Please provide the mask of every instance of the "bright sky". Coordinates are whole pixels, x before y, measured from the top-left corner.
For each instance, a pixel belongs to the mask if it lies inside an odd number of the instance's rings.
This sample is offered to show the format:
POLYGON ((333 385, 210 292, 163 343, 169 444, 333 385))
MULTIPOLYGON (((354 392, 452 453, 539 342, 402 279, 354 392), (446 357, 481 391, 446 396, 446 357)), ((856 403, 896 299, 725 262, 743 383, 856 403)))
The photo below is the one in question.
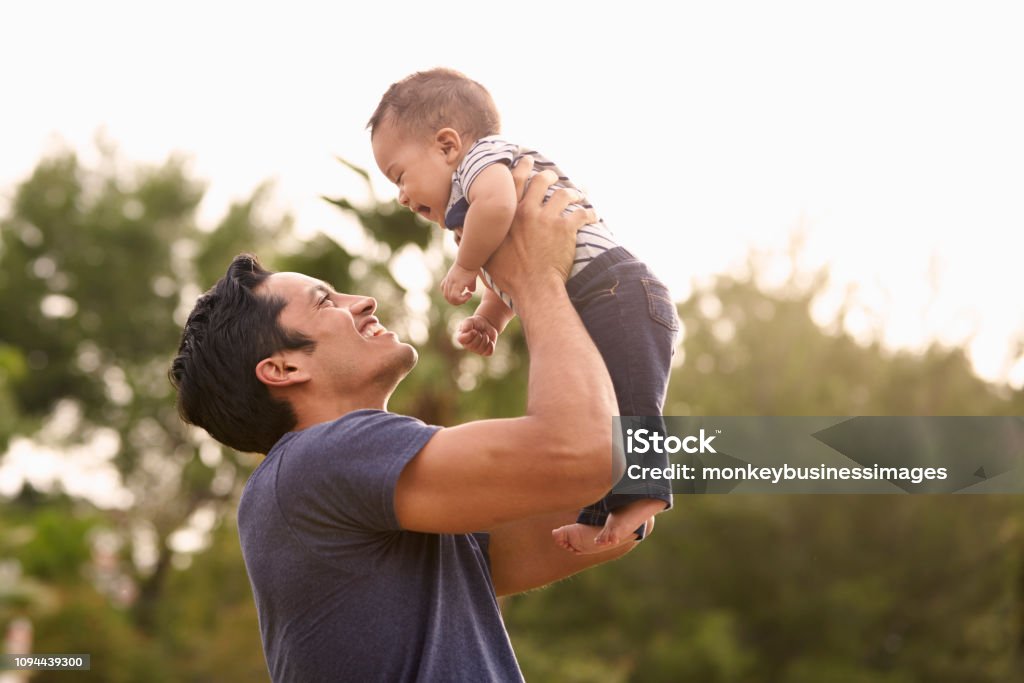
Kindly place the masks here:
MULTIPOLYGON (((387 85, 413 71, 439 65, 455 67, 487 85, 503 113, 505 137, 542 149, 582 185, 623 243, 645 258, 682 299, 693 280, 738 267, 751 247, 782 250, 798 226, 807 232, 803 265, 830 264, 835 284, 820 309, 824 321, 850 285, 867 312, 850 317, 850 331, 863 335, 878 327, 893 346, 918 348, 932 338, 968 344, 976 367, 983 376, 1024 384, 1024 362, 1011 367, 1011 341, 1024 331, 1020 255, 1024 237, 1024 6, 1014 2, 888 2, 512 3, 451 2, 279 3, 178 2, 170 4, 91 2, 5 3, 0 12, 0 64, 4 65, 0 154, 0 204, 45 151, 61 140, 85 152, 99 130, 119 145, 125 158, 160 162, 173 151, 185 152, 211 188, 202 215, 211 221, 267 177, 276 179, 278 204, 293 211, 302 231, 324 230, 349 244, 353 237, 341 214, 318 199, 321 194, 359 196, 361 184, 332 159, 334 154, 373 168, 365 122, 387 85)), ((374 167, 377 195, 391 198, 396 192, 374 167)))

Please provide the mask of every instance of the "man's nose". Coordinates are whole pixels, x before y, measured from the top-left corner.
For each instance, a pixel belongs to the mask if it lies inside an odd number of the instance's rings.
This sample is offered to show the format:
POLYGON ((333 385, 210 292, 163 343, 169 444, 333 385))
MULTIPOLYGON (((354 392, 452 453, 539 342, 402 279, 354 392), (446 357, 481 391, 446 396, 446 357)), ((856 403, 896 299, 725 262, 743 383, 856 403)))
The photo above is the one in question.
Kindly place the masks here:
POLYGON ((363 296, 355 296, 353 300, 349 305, 349 309, 353 315, 369 315, 376 311, 377 303, 374 298, 363 296))

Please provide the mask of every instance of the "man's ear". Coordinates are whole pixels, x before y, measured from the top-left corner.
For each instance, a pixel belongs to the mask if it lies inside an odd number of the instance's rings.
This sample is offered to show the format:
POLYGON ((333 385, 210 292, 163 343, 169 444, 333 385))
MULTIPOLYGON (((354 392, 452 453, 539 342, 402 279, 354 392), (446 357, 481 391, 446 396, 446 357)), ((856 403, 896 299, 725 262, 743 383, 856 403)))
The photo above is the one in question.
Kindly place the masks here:
POLYGON ((445 155, 446 162, 453 165, 459 157, 462 151, 462 142, 461 137, 457 131, 451 128, 442 128, 435 135, 435 143, 445 155))
POLYGON ((307 371, 291 362, 291 354, 279 352, 258 362, 255 370, 258 379, 270 388, 291 386, 309 381, 310 377, 307 371))

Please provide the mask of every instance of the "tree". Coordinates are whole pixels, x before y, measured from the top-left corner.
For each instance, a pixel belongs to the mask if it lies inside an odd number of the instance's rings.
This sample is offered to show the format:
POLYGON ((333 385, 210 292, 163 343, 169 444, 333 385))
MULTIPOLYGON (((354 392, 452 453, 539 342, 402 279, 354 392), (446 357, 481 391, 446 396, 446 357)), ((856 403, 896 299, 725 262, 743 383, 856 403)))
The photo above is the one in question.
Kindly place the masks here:
POLYGON ((82 165, 75 154, 67 150, 42 160, 15 192, 9 215, 0 222, 0 304, 7 313, 0 320, 0 362, 6 373, 0 400, 10 400, 17 430, 56 447, 114 441, 113 461, 133 501, 126 511, 107 519, 125 539, 126 557, 140 540, 156 549, 152 561, 132 568, 140 589, 134 616, 139 627, 149 630, 172 553, 167 539, 204 507, 222 516, 252 459, 219 447, 179 421, 166 373, 186 311, 205 280, 243 245, 252 250, 283 237, 289 221, 269 217, 260 209, 267 188, 258 188, 248 200, 235 204, 214 231, 203 231, 194 218, 205 188, 189 175, 186 160, 175 157, 154 168, 125 164, 110 145, 101 145, 101 160, 95 168, 82 165))

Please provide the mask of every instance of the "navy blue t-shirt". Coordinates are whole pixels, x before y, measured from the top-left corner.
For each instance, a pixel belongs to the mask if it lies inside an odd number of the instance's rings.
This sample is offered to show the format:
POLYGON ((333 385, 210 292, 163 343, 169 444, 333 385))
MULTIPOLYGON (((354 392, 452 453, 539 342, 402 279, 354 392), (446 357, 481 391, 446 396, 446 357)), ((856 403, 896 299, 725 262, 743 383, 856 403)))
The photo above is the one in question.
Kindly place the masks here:
POLYGON ((450 535, 402 531, 394 512, 394 490, 401 471, 438 429, 412 418, 374 410, 362 410, 282 437, 248 480, 239 503, 238 520, 242 551, 255 598, 266 661, 274 681, 519 681, 523 680, 502 621, 490 576, 486 534, 450 535))

